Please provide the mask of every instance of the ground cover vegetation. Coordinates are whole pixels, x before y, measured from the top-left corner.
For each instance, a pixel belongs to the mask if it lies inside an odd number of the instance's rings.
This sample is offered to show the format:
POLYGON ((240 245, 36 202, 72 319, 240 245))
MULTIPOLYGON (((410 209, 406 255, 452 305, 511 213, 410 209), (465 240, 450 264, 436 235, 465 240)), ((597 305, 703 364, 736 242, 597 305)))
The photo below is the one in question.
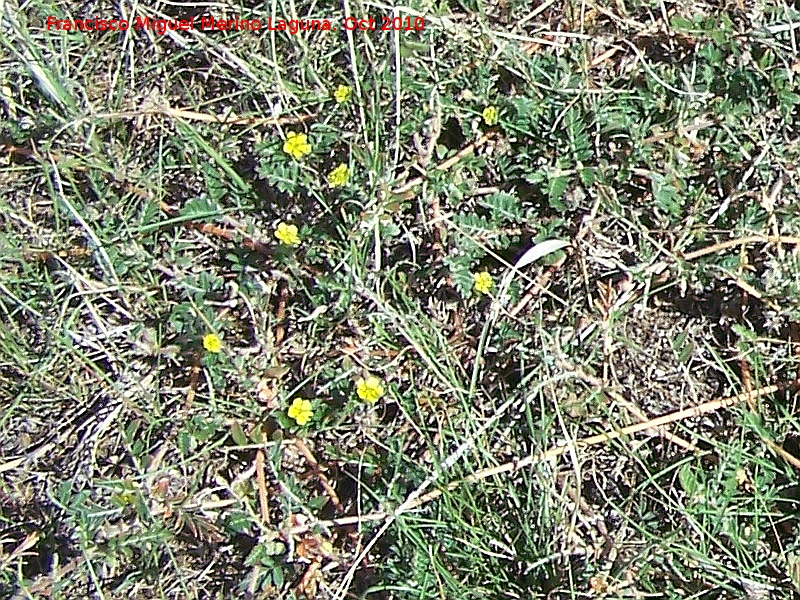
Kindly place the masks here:
POLYGON ((769 1, 415 0, 398 8, 378 2, 212 2, 4 0, 0 2, 0 503, 0 596, 18 598, 789 598, 800 591, 797 514, 800 437, 795 388, 800 366, 800 262, 797 5, 769 1), (130 22, 146 17, 166 24, 148 29, 65 30, 48 24, 95 18, 130 22), (329 18, 332 30, 290 32, 265 24, 329 18), (202 18, 264 21, 263 29, 201 28, 202 18), (345 30, 351 15, 367 29, 345 30))

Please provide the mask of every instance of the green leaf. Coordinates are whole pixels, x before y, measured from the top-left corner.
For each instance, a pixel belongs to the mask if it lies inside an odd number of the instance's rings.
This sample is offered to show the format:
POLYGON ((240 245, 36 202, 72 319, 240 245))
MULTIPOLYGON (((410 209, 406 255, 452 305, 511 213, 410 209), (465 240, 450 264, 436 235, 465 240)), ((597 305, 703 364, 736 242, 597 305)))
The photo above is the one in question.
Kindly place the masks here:
POLYGON ((585 186, 589 187, 593 186, 598 179, 597 169, 593 167, 587 167, 580 170, 581 181, 585 186))
POLYGON ((272 578, 274 583, 277 588, 282 588, 284 584, 284 577, 283 568, 279 565, 275 565, 272 570, 272 578))
POLYGON ((467 256, 461 256, 457 257, 447 256, 445 262, 449 269, 453 280, 454 285, 463 298, 467 298, 471 296, 472 289, 474 284, 474 279, 471 270, 471 259, 467 256))
POLYGON ((268 555, 265 548, 264 544, 256 544, 251 551, 247 557, 245 561, 245 565, 252 566, 264 564, 264 560, 268 558, 268 555))
POLYGON ((487 197, 482 204, 492 211, 492 221, 498 225, 506 220, 518 221, 522 220, 522 210, 519 200, 516 195, 504 192, 498 192, 487 197))
POLYGON ((213 437, 217 430, 217 425, 213 420, 197 419, 194 423, 195 428, 194 429, 193 434, 196 439, 200 441, 206 441, 213 437))
POLYGON ((310 509, 318 510, 322 508, 329 502, 329 498, 325 495, 321 495, 313 498, 309 500, 308 505, 310 509))
POLYGON ((62 481, 58 488, 56 496, 63 507, 69 505, 72 494, 72 482, 71 478, 66 480, 62 481))
POLYGON ((547 192, 550 206, 558 210, 566 211, 568 207, 561 201, 561 199, 568 188, 570 181, 570 177, 561 175, 549 178, 547 186, 547 192))
POLYGON ((203 162, 201 166, 205 179, 208 192, 212 203, 216 204, 219 201, 227 194, 227 190, 225 186, 222 178, 218 170, 211 163, 203 162))
POLYGON ((189 124, 177 119, 176 123, 179 130, 194 141, 196 145, 208 155, 226 174, 230 179, 239 189, 242 192, 248 193, 252 191, 249 184, 245 182, 228 161, 219 151, 209 144, 197 130, 189 124))
POLYGON ((659 207, 673 215, 679 216, 681 212, 681 205, 678 196, 678 189, 663 176, 657 173, 651 173, 651 179, 653 196, 659 207))
POLYGON ((242 533, 249 530, 252 525, 252 519, 247 513, 239 511, 235 511, 230 514, 226 520, 225 525, 227 529, 236 533, 242 533))
POLYGON ((180 211, 182 217, 194 220, 204 220, 210 217, 216 217, 222 214, 221 208, 217 202, 206 197, 202 197, 194 198, 188 201, 180 211))
POLYGON ((570 144, 570 149, 576 162, 583 162, 588 160, 592 157, 591 142, 589 135, 587 133, 587 128, 582 116, 577 108, 573 107, 566 113, 565 122, 570 144))
POLYGON ((676 30, 683 31, 691 31, 695 29, 695 26, 693 22, 689 20, 679 16, 673 16, 670 20, 671 27, 676 30))
POLYGON ((195 441, 191 435, 184 431, 179 432, 177 437, 178 441, 178 446, 182 454, 186 456, 190 454, 195 445, 195 441))
POLYGON ((241 446, 247 445, 249 441, 242 428, 238 421, 234 421, 231 427, 231 434, 235 443, 241 446))
POLYGON ((692 466, 687 463, 681 467, 678 473, 681 484, 687 496, 692 497, 695 495, 698 489, 698 482, 692 466))

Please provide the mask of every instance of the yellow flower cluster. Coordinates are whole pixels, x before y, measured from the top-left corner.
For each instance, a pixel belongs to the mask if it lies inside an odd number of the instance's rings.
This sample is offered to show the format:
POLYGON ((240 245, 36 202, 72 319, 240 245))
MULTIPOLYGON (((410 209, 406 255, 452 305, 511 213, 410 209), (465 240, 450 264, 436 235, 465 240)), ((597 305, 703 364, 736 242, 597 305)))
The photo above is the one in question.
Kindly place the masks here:
MULTIPOLYGON (((294 159, 298 160, 310 154, 313 150, 306 133, 288 130, 282 150, 294 159)), ((361 378, 356 382, 357 397, 373 405, 385 395, 384 385, 379 378, 372 376, 361 378)), ((311 401, 301 398, 295 398, 287 411, 287 416, 303 427, 310 422, 314 413, 311 401)), ((298 246, 301 242, 297 225, 281 221, 274 230, 274 236, 283 244, 290 246, 298 246)), ((352 173, 347 164, 341 163, 327 174, 327 182, 333 188, 346 186, 352 173)), ((340 84, 333 93, 333 97, 338 104, 349 102, 353 96, 352 87, 340 84)), ((203 338, 204 347, 210 352, 220 352, 222 345, 221 339, 215 334, 210 334, 203 338)), ((497 120, 497 109, 490 107, 483 112, 486 121, 497 120), (495 113, 488 112, 491 108, 495 113)))
MULTIPOLYGON (((286 135, 286 139, 283 146, 283 151, 296 160, 303 158, 312 152, 312 147, 309 141, 307 134, 293 131, 289 131, 286 135)), ((340 164, 328 174, 327 179, 331 187, 341 187, 347 184, 351 172, 347 165, 340 164)), ((351 100, 353 91, 351 87, 346 85, 339 85, 337 89, 333 92, 333 96, 337 103, 341 104, 351 100)), ((299 243, 299 238, 296 242, 283 242, 291 245, 295 245, 299 243)))
MULTIPOLYGON (((366 378, 359 378, 356 384, 356 392, 359 398, 370 404, 374 404, 384 396, 385 390, 381 380, 374 376, 370 376, 366 378)), ((296 421, 297 425, 304 426, 313 418, 313 409, 311 401, 301 398, 295 398, 287 412, 288 416, 296 421)))

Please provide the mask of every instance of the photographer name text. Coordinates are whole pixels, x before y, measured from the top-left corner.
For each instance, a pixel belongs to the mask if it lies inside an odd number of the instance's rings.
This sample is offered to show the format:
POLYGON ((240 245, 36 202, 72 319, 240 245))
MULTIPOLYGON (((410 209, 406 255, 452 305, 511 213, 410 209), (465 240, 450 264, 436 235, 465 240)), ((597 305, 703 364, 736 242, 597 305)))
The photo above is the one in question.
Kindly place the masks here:
MULTIPOLYGON (((46 24, 48 30, 80 31, 125 31, 131 28, 141 31, 150 30, 162 35, 169 31, 189 30, 212 31, 283 31, 293 35, 304 31, 335 31, 339 29, 332 19, 274 19, 270 17, 263 21, 256 19, 218 19, 212 16, 194 17, 182 20, 176 19, 157 19, 149 17, 138 17, 134 20, 93 18, 71 20, 48 16, 46 24)), ((358 18, 351 16, 343 19, 343 29, 350 31, 418 31, 424 29, 426 20, 422 17, 410 17, 390 16, 358 18)))

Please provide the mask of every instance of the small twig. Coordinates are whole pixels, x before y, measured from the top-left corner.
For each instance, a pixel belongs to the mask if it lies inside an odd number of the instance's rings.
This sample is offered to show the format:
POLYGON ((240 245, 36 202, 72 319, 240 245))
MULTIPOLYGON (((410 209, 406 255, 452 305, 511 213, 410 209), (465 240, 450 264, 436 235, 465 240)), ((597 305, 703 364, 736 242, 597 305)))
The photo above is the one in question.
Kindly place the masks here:
MULTIPOLYGON (((775 206, 777 199, 780 195, 784 185, 784 181, 783 177, 779 177, 771 189, 769 195, 763 195, 761 205, 768 214, 768 225, 774 236, 780 236, 780 229, 775 211, 775 206)), ((777 249, 778 257, 783 260, 785 252, 781 244, 777 244, 777 249)))
POLYGON ((773 310, 780 310, 780 307, 775 302, 770 299, 765 297, 759 290, 744 280, 740 276, 731 281, 742 290, 744 294, 754 297, 761 302, 773 310))
POLYGON ((258 487, 260 511, 262 522, 268 525, 270 521, 268 497, 264 467, 265 461, 265 455, 263 447, 257 450, 255 463, 256 479, 258 487))
MULTIPOLYGON (((566 370, 572 371, 581 379, 590 385, 599 388, 609 395, 618 403, 632 413, 642 422, 646 422, 651 419, 636 403, 626 398, 619 393, 612 389, 602 380, 587 373, 564 360, 557 359, 558 364, 566 370)), ((671 442, 691 452, 698 452, 701 450, 697 446, 679 436, 672 433, 661 427, 656 430, 657 434, 671 442)))
POLYGON ((344 527, 370 522, 380 521, 384 519, 389 515, 384 511, 377 511, 372 513, 344 517, 323 521, 318 521, 304 525, 301 525, 290 528, 287 533, 293 535, 297 535, 305 533, 317 527, 321 528, 344 527))
MULTIPOLYGON (((752 392, 753 387, 752 382, 752 377, 749 364, 745 356, 740 359, 740 367, 743 385, 746 392, 748 393, 752 392)), ((753 398, 748 398, 748 407, 755 412, 757 412, 757 406, 753 398)))
MULTIPOLYGON (((501 188, 496 186, 488 186, 484 187, 479 187, 472 190, 469 190, 464 193, 464 197, 477 197, 490 195, 498 193, 501 191, 501 188)), ((523 231, 519 228, 509 228, 518 232, 514 235, 519 235, 523 231)), ((495 231, 499 231, 504 232, 509 230, 507 229, 503 229, 499 228, 495 231)))
POLYGON ((573 254, 578 243, 586 237, 591 230, 592 224, 597 215, 601 201, 600 195, 597 195, 589 214, 584 217, 582 227, 576 235, 572 245, 564 249, 565 255, 560 259, 553 263, 536 281, 527 291, 520 301, 508 312, 512 317, 516 316, 530 301, 540 293, 545 290, 545 287, 557 270, 563 265, 567 258, 573 254))
POLYGON ((442 261, 445 255, 444 244, 446 240, 446 229, 444 225, 444 219, 441 218, 441 207, 438 194, 433 194, 431 200, 431 213, 433 228, 433 241, 432 248, 437 261, 442 261))
POLYGON ((762 437, 762 439, 770 449, 786 461, 800 471, 800 460, 773 441, 767 438, 762 437))
POLYGON ((433 115, 430 121, 430 136, 427 145, 419 159, 419 164, 424 168, 428 167, 435 153, 436 147, 441 134, 441 108, 438 102, 433 101, 437 96, 432 96, 429 103, 433 115))
MULTIPOLYGON (((712 401, 619 429, 609 430, 600 434, 584 438, 573 443, 568 443, 556 446, 546 451, 520 459, 515 459, 504 464, 477 472, 463 479, 450 483, 442 490, 435 490, 408 500, 401 507, 404 512, 417 508, 467 483, 473 483, 493 476, 515 471, 562 455, 572 447, 583 448, 620 438, 635 433, 652 429, 658 430, 671 423, 728 408, 740 403, 772 394, 776 392, 800 385, 800 378, 788 383, 766 386, 751 392, 712 401)), ((293 534, 300 534, 317 527, 342 527, 369 522, 381 521, 392 516, 388 511, 377 511, 372 513, 317 522, 292 528, 288 531, 293 534)), ((800 469, 800 460, 795 460, 800 469)), ((392 514, 396 517, 399 509, 392 514)), ((786 460, 796 464, 788 458, 786 460)))
MULTIPOLYGON (((430 223, 433 228, 434 238, 432 247, 438 261, 443 260, 445 252, 444 246, 447 236, 447 231, 445 225, 445 221, 442 217, 440 200, 438 194, 433 194, 431 200, 431 219, 430 223)), ((423 168, 427 169, 434 155, 437 143, 441 134, 441 110, 437 104, 436 111, 432 118, 430 135, 427 146, 424 150, 424 154, 420 156, 419 163, 423 168)), ((433 105, 433 97, 430 104, 433 105)))
POLYGON ((106 113, 98 113, 79 118, 76 122, 89 121, 100 119, 117 119, 136 118, 146 116, 165 116, 171 118, 182 119, 216 124, 237 125, 289 125, 303 122, 311 119, 315 115, 304 115, 293 117, 250 117, 230 116, 222 117, 198 112, 184 108, 157 107, 137 110, 106 113))
MULTIPOLYGON (((794 456, 779 445, 759 432, 758 434, 762 441, 775 453, 797 469, 800 469, 800 459, 794 456)), ((752 392, 753 387, 751 370, 746 355, 740 359, 740 368, 742 376, 742 381, 746 392, 752 392)), ((758 413, 758 406, 754 398, 748 398, 748 406, 754 412, 758 413)), ((748 303, 748 294, 746 290, 743 295, 742 309, 746 308, 748 303)))
POLYGON ((768 152, 771 147, 766 143, 760 154, 750 166, 744 174, 739 180, 736 188, 729 193, 723 200, 720 205, 708 221, 708 225, 713 225, 718 218, 727 211, 734 196, 745 188, 746 184, 768 152))
MULTIPOLYGON (((746 356, 742 355, 739 361, 742 381, 746 393, 752 392, 753 388, 752 377, 749 363, 746 356)), ((741 318, 748 305, 749 297, 747 290, 744 290, 742 296, 742 302, 739 317, 741 318)), ((757 412, 758 408, 756 403, 752 398, 748 398, 748 406, 753 412, 757 412)), ((740 271, 739 275, 741 275, 742 267, 740 264, 739 272, 740 271)), ((741 277, 736 278, 741 280, 741 277)))
MULTIPOLYGON (((445 171, 449 169, 458 162, 474 152, 478 148, 497 135, 497 130, 490 130, 483 135, 477 140, 469 144, 463 148, 456 154, 450 158, 435 167, 436 171, 445 171)), ((421 184, 428 178, 420 175, 402 186, 393 190, 392 193, 396 195, 400 195, 421 184)))
MULTIPOLYGON (((545 290, 545 287, 549 282, 551 278, 559 268, 563 265, 566 260, 566 255, 554 263, 541 275, 537 279, 513 308, 509 312, 510 316, 514 317, 522 311, 526 305, 540 293, 545 290)), ((564 252, 569 252, 571 248, 567 247, 564 252)))
POLYGON ((29 550, 37 544, 42 535, 39 531, 33 531, 27 535, 25 539, 20 542, 16 548, 7 556, 0 556, 0 569, 6 569, 15 559, 27 556, 38 556, 38 552, 29 552, 29 550))
POLYGON ((286 329, 285 325, 286 315, 286 309, 288 297, 288 285, 284 280, 280 280, 276 312, 275 346, 277 347, 281 345, 285 337, 285 333, 286 329))
POLYGON ((174 118, 180 118, 210 123, 241 125, 287 125, 300 123, 311 119, 315 115, 305 115, 288 117, 247 117, 229 116, 222 118, 214 115, 210 115, 186 109, 178 108, 167 108, 154 110, 151 114, 160 114, 174 118))
POLYGON ((533 19, 552 5, 557 0, 544 0, 541 4, 524 17, 515 23, 515 28, 521 28, 525 24, 533 19))
POLYGON ((692 252, 681 255, 683 259, 689 261, 706 255, 711 254, 737 246, 755 243, 769 243, 795 245, 800 245, 800 237, 794 236, 779 236, 772 235, 768 236, 760 235, 753 235, 745 237, 719 242, 692 252))
MULTIPOLYGON (((221 238, 233 242, 237 242, 241 237, 241 244, 248 249, 268 257, 272 257, 273 249, 269 246, 244 233, 244 226, 236 230, 226 229, 212 224, 199 222, 188 220, 184 224, 189 227, 206 234, 221 238)), ((172 217, 178 216, 179 211, 175 208, 163 202, 159 204, 162 210, 172 217)))
POLYGON ((311 451, 308 447, 302 440, 295 438, 294 442, 295 446, 298 450, 312 466, 314 472, 318 477, 323 488, 330 499, 332 504, 340 513, 344 512, 344 508, 335 490, 326 476, 322 471, 319 464, 311 451))
MULTIPOLYGON (((672 86, 657 75, 647 62, 646 58, 640 49, 628 40, 623 37, 618 39, 630 47, 645 70, 653 79, 665 88, 678 95, 700 98, 707 98, 713 94, 706 92, 697 92, 678 89, 672 86)), ((600 12, 604 12, 595 6, 600 12)))
POLYGON ((671 423, 713 412, 733 406, 743 401, 750 401, 800 384, 800 378, 786 384, 777 384, 764 387, 751 392, 712 401, 689 408, 671 413, 640 423, 594 435, 575 442, 560 445, 543 452, 477 472, 461 480, 450 483, 444 490, 434 490, 413 500, 406 508, 411 510, 439 497, 446 491, 451 491, 464 484, 476 482, 492 476, 515 471, 563 455, 572 447, 585 448, 649 429, 656 429, 671 423))
POLYGON ((46 597, 52 597, 54 593, 52 589, 54 582, 62 582, 67 580, 67 576, 74 571, 86 560, 84 556, 78 556, 58 569, 58 570, 46 575, 43 574, 36 578, 34 582, 25 590, 27 594, 41 594, 46 597))
POLYGON ((184 406, 187 416, 193 403, 195 396, 201 370, 200 358, 198 354, 195 352, 192 360, 192 367, 190 373, 188 389, 184 406))
POLYGON ((23 256, 27 261, 38 260, 45 262, 57 258, 83 258, 91 256, 92 251, 88 248, 80 246, 76 246, 69 248, 57 251, 27 249, 23 251, 23 256))
POLYGON ((610 58, 620 50, 620 48, 615 46, 597 56, 589 63, 589 67, 593 68, 598 66, 610 58))
POLYGON ((98 260, 98 264, 105 272, 117 287, 121 289, 123 287, 116 272, 115 268, 104 246, 95 232, 68 198, 64 192, 62 181, 56 162, 52 155, 48 154, 49 163, 52 170, 51 171, 53 186, 58 198, 85 232, 90 241, 95 246, 95 250, 102 260, 98 260))

